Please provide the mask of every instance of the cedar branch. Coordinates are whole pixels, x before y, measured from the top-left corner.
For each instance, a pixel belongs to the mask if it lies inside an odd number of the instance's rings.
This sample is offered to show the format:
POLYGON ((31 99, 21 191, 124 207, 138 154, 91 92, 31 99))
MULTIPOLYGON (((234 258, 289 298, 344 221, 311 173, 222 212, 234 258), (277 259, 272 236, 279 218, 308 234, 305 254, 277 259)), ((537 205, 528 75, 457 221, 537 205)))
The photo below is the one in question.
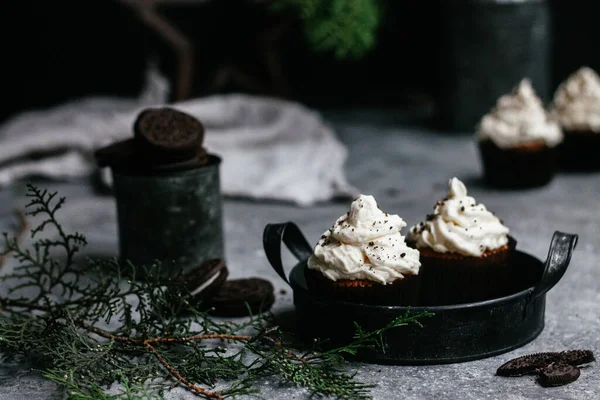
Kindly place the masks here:
MULTIPOLYGON (((204 340, 217 339, 225 340, 248 341, 254 338, 253 336, 243 335, 221 334, 202 334, 179 338, 175 337, 158 337, 143 339, 139 339, 128 337, 115 335, 109 332, 88 324, 80 320, 78 324, 81 328, 106 339, 131 345, 135 345, 142 346, 148 349, 165 369, 179 382, 192 391, 207 398, 213 399, 222 400, 223 396, 217 392, 207 390, 194 384, 183 377, 160 353, 152 344, 171 343, 186 343, 204 340)), ((10 306, 27 309, 41 311, 49 311, 48 307, 41 305, 0 298, 0 312, 4 311, 6 306, 10 306)))
POLYGON ((222 400, 223 396, 217 392, 207 390, 196 385, 192 383, 186 379, 160 354, 156 348, 152 346, 148 341, 143 344, 168 371, 172 376, 184 385, 189 389, 198 394, 212 399, 222 400))
POLYGON ((178 338, 176 337, 159 337, 144 339, 138 339, 122 336, 118 336, 94 326, 83 324, 79 325, 90 332, 107 339, 132 345, 142 345, 158 343, 185 343, 206 340, 212 339, 248 341, 254 338, 252 336, 242 335, 220 334, 204 334, 178 338))

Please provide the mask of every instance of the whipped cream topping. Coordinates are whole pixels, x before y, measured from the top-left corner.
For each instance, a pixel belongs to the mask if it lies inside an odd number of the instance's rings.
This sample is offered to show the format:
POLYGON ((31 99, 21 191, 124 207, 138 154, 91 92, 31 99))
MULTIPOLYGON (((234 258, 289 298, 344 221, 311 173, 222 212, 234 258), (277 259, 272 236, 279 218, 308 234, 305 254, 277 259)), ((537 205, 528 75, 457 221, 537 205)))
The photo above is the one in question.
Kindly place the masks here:
POLYGON ((499 147, 508 148, 539 141, 543 141, 548 147, 555 147, 563 140, 563 134, 558 122, 550 116, 544 108, 542 102, 533 89, 529 79, 524 79, 513 89, 512 93, 504 95, 498 99, 495 107, 483 117, 479 124, 476 135, 479 140, 490 139, 499 147))
POLYGON ((591 69, 587 67, 582 67, 559 86, 555 94, 553 104, 553 111, 564 128, 568 130, 583 131, 591 131, 600 133, 600 77, 591 69))
POLYGON ((482 255, 485 251, 499 248, 507 244, 509 229, 503 225, 501 221, 482 204, 478 204, 474 198, 467 195, 467 190, 464 184, 456 178, 452 178, 449 182, 449 192, 447 197, 437 203, 434 208, 434 213, 428 216, 426 220, 418 225, 411 227, 408 238, 416 244, 417 248, 429 247, 435 251, 444 253, 449 252, 478 257, 482 255))
POLYGON ((385 284, 404 278, 404 275, 417 275, 420 267, 418 250, 409 248, 400 232, 407 224, 397 215, 384 213, 378 207, 374 197, 367 195, 360 195, 352 202, 350 212, 338 218, 334 225, 322 235, 311 256, 308 261, 308 267, 322 272, 325 276, 334 281, 344 279, 352 280, 367 279, 385 284))

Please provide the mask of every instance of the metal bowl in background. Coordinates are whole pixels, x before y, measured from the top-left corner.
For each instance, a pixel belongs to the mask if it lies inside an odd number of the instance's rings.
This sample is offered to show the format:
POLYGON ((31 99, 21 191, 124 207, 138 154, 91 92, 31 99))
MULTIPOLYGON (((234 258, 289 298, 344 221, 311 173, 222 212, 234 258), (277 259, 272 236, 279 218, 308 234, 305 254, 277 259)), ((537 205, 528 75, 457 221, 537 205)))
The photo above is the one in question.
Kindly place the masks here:
POLYGON ((278 224, 270 224, 265 227, 263 239, 266 255, 273 268, 293 289, 297 332, 300 337, 308 341, 314 338, 329 339, 330 345, 343 345, 349 342, 355 332, 354 323, 358 323, 366 332, 382 328, 395 318, 408 312, 413 315, 428 310, 436 315, 421 321, 424 327, 409 325, 391 329, 382 335, 382 349, 359 353, 358 358, 362 361, 393 364, 435 364, 452 363, 479 359, 510 351, 524 345, 537 337, 544 328, 546 294, 564 275, 577 242, 577 235, 555 232, 551 242, 548 257, 545 263, 530 255, 517 250, 514 260, 522 269, 523 286, 522 290, 507 296, 480 302, 443 306, 426 306, 410 307, 387 305, 367 305, 340 301, 318 296, 308 290, 304 278, 307 258, 312 254, 312 249, 297 226, 290 222, 278 224), (281 259, 281 245, 282 241, 299 261, 287 278, 281 259))

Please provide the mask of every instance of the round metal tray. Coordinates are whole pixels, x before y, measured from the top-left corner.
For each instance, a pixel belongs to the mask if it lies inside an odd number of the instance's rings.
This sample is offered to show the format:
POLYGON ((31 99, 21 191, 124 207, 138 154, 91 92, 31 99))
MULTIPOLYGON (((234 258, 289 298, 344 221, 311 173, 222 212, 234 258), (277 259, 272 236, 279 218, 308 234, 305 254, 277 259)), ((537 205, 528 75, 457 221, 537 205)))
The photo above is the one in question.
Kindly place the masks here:
POLYGON ((334 300, 311 293, 307 288, 304 276, 307 258, 311 255, 312 249, 297 226, 293 223, 270 224, 265 227, 263 241, 267 257, 273 268, 292 288, 296 313, 296 334, 309 342, 315 338, 326 339, 331 346, 342 345, 350 341, 355 332, 354 323, 359 324, 363 330, 370 331, 382 328, 395 318, 408 312, 412 315, 427 310, 436 315, 421 320, 423 328, 413 324, 391 329, 381 336, 382 347, 376 350, 360 352, 356 357, 363 361, 390 364, 435 364, 452 363, 479 359, 510 351, 524 345, 537 337, 544 328, 545 295, 564 275, 577 242, 577 235, 555 231, 551 242, 548 257, 545 263, 530 255, 517 250, 514 262, 519 264, 522 274, 514 279, 523 279, 523 290, 507 296, 474 303, 439 306, 425 306, 411 307, 380 305, 368 305, 334 300), (281 245, 282 241, 299 261, 287 278, 281 259, 281 245))

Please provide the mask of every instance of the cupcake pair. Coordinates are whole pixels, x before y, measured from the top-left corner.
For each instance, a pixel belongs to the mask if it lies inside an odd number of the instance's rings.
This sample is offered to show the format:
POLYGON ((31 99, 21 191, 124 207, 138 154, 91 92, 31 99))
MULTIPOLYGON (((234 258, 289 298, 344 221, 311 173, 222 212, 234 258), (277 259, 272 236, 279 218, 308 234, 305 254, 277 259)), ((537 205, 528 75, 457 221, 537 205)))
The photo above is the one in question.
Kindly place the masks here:
POLYGON ((407 224, 397 215, 384 213, 377 206, 374 197, 361 195, 352 203, 350 212, 338 219, 332 228, 324 233, 308 261, 308 268, 305 273, 309 290, 329 297, 366 304, 425 305, 455 304, 483 300, 508 294, 511 290, 510 259, 516 244, 508 235, 509 231, 498 218, 467 194, 466 186, 454 177, 449 183, 449 194, 435 205, 433 214, 427 216, 426 220, 411 228, 406 241, 400 231, 407 224))
POLYGON ((560 85, 555 94, 551 111, 547 111, 533 89, 529 80, 524 78, 511 93, 500 97, 496 105, 478 124, 476 136, 478 142, 485 180, 492 186, 503 188, 522 188, 543 186, 550 182, 559 167, 563 170, 590 171, 600 170, 600 160, 594 155, 600 148, 600 78, 591 68, 583 67, 576 72, 560 85))

